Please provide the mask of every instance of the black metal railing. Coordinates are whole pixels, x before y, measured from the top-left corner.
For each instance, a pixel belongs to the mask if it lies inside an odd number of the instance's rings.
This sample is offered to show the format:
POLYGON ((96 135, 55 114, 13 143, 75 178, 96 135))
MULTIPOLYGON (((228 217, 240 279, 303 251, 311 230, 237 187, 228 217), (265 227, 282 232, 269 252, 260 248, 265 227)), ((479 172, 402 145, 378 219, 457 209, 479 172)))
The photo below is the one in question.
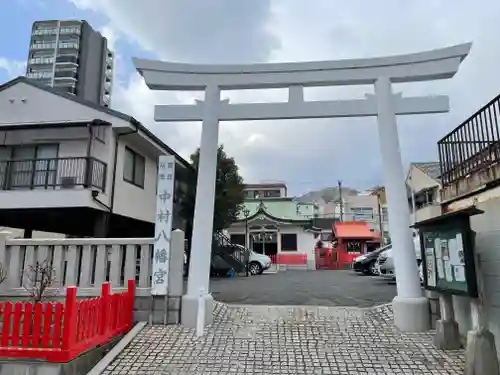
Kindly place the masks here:
POLYGON ((232 268, 237 272, 242 272, 248 269, 249 254, 250 255, 248 250, 236 245, 231 242, 229 238, 220 232, 216 231, 213 236, 212 251, 212 267, 217 264, 216 258, 222 259, 223 263, 232 268))
POLYGON ((0 161, 0 190, 33 189, 55 189, 56 187, 69 189, 74 187, 95 188, 105 191, 106 171, 107 167, 105 163, 92 157, 71 157, 69 158, 52 158, 0 161))
POLYGON ((500 160, 500 134, 499 130, 500 110, 500 94, 479 110, 451 132, 441 139, 438 143, 439 158, 441 166, 441 179, 443 186, 450 184, 472 173, 480 170, 492 165, 500 160))

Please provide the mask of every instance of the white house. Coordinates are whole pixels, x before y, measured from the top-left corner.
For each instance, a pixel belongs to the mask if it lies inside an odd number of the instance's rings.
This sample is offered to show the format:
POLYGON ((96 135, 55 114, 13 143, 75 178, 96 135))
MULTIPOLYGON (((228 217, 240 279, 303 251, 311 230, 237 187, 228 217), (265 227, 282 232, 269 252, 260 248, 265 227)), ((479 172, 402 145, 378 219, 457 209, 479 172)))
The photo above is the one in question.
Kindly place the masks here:
POLYGON ((440 176, 440 162, 420 162, 410 164, 406 180, 406 184, 408 188, 410 211, 412 214, 412 222, 417 222, 441 215, 440 194, 441 185, 440 176))
POLYGON ((173 215, 174 227, 184 229, 188 223, 180 217, 179 202, 194 174, 190 165, 134 118, 117 111, 82 100, 72 95, 59 93, 47 86, 42 86, 24 77, 19 77, 0 86, 0 226, 23 228, 28 232, 35 230, 55 232, 78 236, 115 237, 153 237, 156 205, 157 167, 158 156, 164 154, 175 155, 177 159, 176 168, 175 206, 173 215))
POLYGON ((274 262, 278 261, 281 264, 293 264, 308 269, 315 269, 315 246, 319 238, 320 229, 314 226, 315 206, 311 203, 297 203, 292 198, 280 197, 267 197, 269 198, 256 199, 250 198, 245 200, 243 207, 239 214, 238 218, 226 231, 232 243, 239 244, 252 249, 257 252, 270 256, 274 262))

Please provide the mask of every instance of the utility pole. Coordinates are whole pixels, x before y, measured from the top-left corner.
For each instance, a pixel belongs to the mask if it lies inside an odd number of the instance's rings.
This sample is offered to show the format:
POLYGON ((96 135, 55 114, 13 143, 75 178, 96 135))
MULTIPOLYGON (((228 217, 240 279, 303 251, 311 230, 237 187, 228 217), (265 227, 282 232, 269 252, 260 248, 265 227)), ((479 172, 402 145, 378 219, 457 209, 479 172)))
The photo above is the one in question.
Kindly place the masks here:
POLYGON ((343 205, 342 188, 342 181, 340 180, 338 180, 339 199, 340 203, 340 220, 342 223, 343 219, 343 213, 344 209, 343 205))
POLYGON ((382 215, 381 201, 380 196, 380 190, 377 190, 377 194, 376 192, 377 198, 378 214, 379 228, 381 239, 381 246, 384 246, 385 244, 384 230, 383 226, 382 215))

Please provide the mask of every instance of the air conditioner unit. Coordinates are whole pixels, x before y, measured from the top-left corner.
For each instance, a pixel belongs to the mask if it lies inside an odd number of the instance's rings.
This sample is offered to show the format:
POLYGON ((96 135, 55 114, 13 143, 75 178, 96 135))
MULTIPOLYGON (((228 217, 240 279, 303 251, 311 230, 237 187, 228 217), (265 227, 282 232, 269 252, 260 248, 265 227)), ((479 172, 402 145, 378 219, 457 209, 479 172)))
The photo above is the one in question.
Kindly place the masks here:
POLYGON ((69 188, 74 188, 76 185, 76 177, 74 176, 64 176, 66 177, 61 177, 61 187, 64 188, 68 189, 69 188))

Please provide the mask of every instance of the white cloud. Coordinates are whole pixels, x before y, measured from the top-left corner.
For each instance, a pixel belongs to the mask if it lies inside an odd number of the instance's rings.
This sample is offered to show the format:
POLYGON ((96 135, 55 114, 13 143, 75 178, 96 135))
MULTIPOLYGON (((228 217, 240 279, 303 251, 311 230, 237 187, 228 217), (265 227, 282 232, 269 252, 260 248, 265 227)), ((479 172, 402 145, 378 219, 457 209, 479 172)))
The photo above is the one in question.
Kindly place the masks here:
POLYGON ((116 46, 116 42, 117 42, 120 36, 119 32, 114 28, 110 25, 106 25, 102 27, 101 26, 100 32, 107 40, 108 48, 112 51, 114 51, 116 46))
MULTIPOLYGON (((452 111, 444 115, 399 118, 400 136, 405 161, 431 160, 436 158, 436 141, 463 119, 499 92, 500 76, 497 71, 500 60, 500 47, 496 40, 500 27, 496 19, 500 11, 500 1, 480 0, 474 3, 464 0, 449 1, 435 0, 426 3, 385 0, 383 8, 379 2, 365 0, 343 2, 328 0, 301 1, 297 0, 255 0, 244 2, 217 0, 206 2, 191 0, 151 0, 139 2, 132 0, 70 0, 79 6, 102 13, 109 18, 109 28, 162 59, 202 63, 216 63, 270 61, 300 61, 364 57, 415 52, 469 41, 473 41, 473 49, 457 76, 450 81, 399 86, 395 89, 409 96, 430 93, 450 94, 452 111)), ((347 185, 363 188, 381 181, 379 152, 375 119, 324 120, 222 123, 220 138, 229 154, 234 155, 248 181, 271 179, 288 181, 293 193, 307 188, 334 185, 339 178, 347 185)), ((114 89, 114 106, 135 116, 153 129, 170 145, 186 157, 199 144, 200 124, 153 124, 153 109, 155 104, 192 102, 193 93, 161 93, 149 91, 135 72, 114 89)), ((307 90, 306 98, 342 98, 359 97, 374 90, 370 87, 349 87, 345 88, 307 90)), ((284 100, 286 93, 278 90, 263 92, 242 92, 226 94, 233 101, 249 101, 284 100)))
POLYGON ((21 61, 13 60, 2 57, 0 57, 0 69, 2 69, 6 71, 9 79, 16 77, 20 75, 24 75, 24 74, 26 70, 26 63, 25 61, 21 61))

